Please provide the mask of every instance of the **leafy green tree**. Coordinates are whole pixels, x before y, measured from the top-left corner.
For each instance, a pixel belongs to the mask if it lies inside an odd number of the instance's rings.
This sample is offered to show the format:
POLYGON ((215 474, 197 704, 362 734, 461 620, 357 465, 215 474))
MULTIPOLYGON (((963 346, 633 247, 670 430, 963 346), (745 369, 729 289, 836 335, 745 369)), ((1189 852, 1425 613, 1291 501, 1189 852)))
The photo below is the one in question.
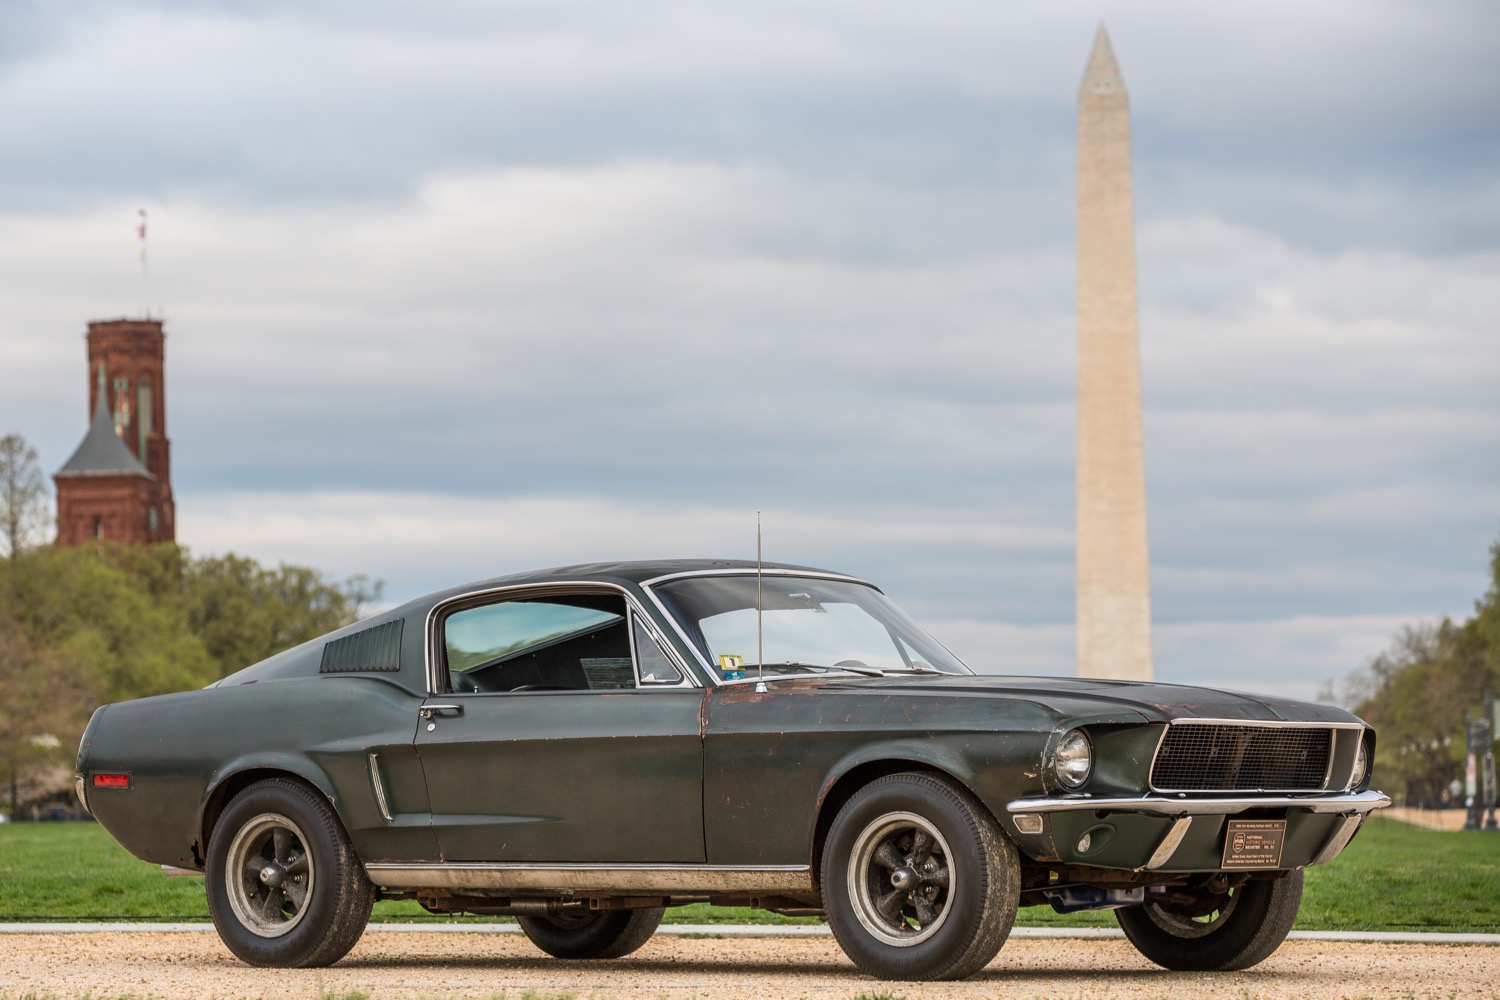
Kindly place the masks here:
POLYGON ((50 546, 28 553, 18 566, 15 611, 23 629, 39 647, 68 652, 102 702, 204 686, 219 677, 215 662, 191 628, 180 599, 158 593, 130 567, 135 555, 114 545, 99 548, 50 546))
POLYGON ((250 559, 232 554, 188 561, 182 586, 189 629, 201 640, 223 676, 358 619, 367 604, 378 599, 383 585, 357 576, 340 585, 327 580, 313 568, 284 564, 270 570, 250 559))
POLYGON ((13 619, 0 618, 0 766, 9 786, 9 811, 14 814, 22 797, 24 777, 36 769, 69 764, 84 722, 94 703, 94 692, 84 683, 58 683, 66 678, 88 677, 78 669, 67 650, 39 648, 24 633, 13 619))
POLYGON ((0 587, 0 774, 10 778, 12 807, 31 773, 69 762, 91 711, 97 704, 204 686, 231 672, 357 619, 368 602, 378 600, 382 585, 359 576, 339 584, 306 567, 283 564, 271 570, 250 559, 232 555, 197 558, 174 544, 126 547, 106 543, 84 547, 47 546, 23 551, 8 562, 9 586, 0 587))
POLYGON ((1352 679, 1351 688, 1359 693, 1354 711, 1376 727, 1378 735, 1376 765, 1378 778, 1388 789, 1418 803, 1437 803, 1451 780, 1462 773, 1465 752, 1464 713, 1480 708, 1486 693, 1500 695, 1500 544, 1498 540, 1490 549, 1491 583, 1484 597, 1475 603, 1475 616, 1458 624, 1446 618, 1435 624, 1404 628, 1388 649, 1374 658, 1366 671, 1352 679))

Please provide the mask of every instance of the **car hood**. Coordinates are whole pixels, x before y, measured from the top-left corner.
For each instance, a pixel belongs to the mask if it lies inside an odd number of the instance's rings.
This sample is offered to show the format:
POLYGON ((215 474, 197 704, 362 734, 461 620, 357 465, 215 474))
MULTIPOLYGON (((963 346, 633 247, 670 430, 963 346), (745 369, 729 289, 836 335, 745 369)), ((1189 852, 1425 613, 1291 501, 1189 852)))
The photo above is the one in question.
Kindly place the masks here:
POLYGON ((879 688, 888 693, 893 686, 909 694, 924 693, 950 697, 1001 698, 1034 702, 1064 716, 1108 716, 1133 714, 1150 723, 1189 718, 1237 720, 1348 723, 1360 720, 1338 707, 1279 698, 1271 695, 1244 693, 1185 685, 1087 678, 992 676, 983 675, 939 677, 924 675, 919 677, 840 681, 835 686, 862 689, 879 688))

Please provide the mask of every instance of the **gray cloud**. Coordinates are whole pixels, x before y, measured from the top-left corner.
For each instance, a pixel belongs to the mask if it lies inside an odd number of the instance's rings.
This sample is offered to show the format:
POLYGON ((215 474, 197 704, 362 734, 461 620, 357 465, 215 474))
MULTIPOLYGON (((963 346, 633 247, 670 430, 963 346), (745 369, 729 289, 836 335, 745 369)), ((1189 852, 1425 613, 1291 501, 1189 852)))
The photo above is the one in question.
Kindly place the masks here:
MULTIPOLYGON (((22 431, 55 469, 84 430, 83 321, 138 311, 143 293, 129 228, 137 207, 151 210, 153 301, 167 304, 173 462, 185 542, 388 577, 393 596, 526 565, 608 555, 745 554, 754 509, 773 512, 781 558, 845 568, 883 581, 922 617, 943 621, 971 660, 1068 671, 1072 593, 1073 297, 1073 103, 1096 12, 970 4, 939 12, 897 4, 428 4, 198 3, 27 5, 0 47, 0 156, 0 432, 22 431)), ((1404 616, 1464 613, 1483 586, 1484 549, 1500 528, 1493 318, 1499 306, 1496 65, 1485 48, 1500 18, 1485 4, 1269 4, 1250 9, 1138 2, 1104 7, 1135 106, 1144 381, 1159 663, 1162 677, 1305 686, 1357 665, 1404 616)))

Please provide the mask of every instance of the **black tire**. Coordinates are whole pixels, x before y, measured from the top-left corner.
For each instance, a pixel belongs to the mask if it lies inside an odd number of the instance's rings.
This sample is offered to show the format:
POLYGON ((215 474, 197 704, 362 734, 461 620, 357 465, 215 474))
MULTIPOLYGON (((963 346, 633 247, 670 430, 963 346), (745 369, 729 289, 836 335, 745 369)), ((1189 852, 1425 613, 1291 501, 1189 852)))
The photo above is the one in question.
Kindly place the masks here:
POLYGON ((210 840, 204 880, 209 907, 217 932, 231 952, 249 965, 272 967, 322 967, 338 961, 358 942, 369 920, 375 892, 333 809, 321 794, 296 781, 273 779, 256 783, 235 796, 219 819, 210 840))
POLYGON ((859 790, 840 810, 829 831, 822 860, 821 883, 825 912, 839 946, 861 970, 880 979, 917 981, 963 979, 990 963, 1008 936, 1016 915, 1020 885, 1018 853, 986 809, 959 785, 928 773, 902 773, 880 778, 859 790))
POLYGON ((528 938, 539 948, 548 954, 561 959, 610 959, 623 957, 637 950, 654 935, 662 919, 664 908, 656 908, 565 913, 554 916, 518 916, 517 921, 528 938))
POLYGON ((1177 971, 1236 971, 1252 967, 1271 955, 1283 942, 1295 922, 1303 891, 1303 871, 1297 870, 1277 880, 1252 880, 1226 892, 1215 892, 1210 885, 1202 889, 1193 903, 1148 903, 1116 910, 1116 917, 1127 938, 1145 958, 1165 968, 1177 971))

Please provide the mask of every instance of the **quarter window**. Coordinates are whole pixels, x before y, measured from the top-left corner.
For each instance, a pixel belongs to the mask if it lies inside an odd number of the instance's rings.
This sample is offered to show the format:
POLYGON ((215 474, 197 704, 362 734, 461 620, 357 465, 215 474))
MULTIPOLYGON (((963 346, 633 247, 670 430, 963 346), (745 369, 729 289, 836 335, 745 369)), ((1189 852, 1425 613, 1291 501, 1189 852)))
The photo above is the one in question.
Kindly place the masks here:
POLYGON ((678 669, 662 651, 656 642, 638 618, 632 616, 633 636, 639 670, 640 679, 643 684, 679 684, 682 680, 682 675, 678 669))

